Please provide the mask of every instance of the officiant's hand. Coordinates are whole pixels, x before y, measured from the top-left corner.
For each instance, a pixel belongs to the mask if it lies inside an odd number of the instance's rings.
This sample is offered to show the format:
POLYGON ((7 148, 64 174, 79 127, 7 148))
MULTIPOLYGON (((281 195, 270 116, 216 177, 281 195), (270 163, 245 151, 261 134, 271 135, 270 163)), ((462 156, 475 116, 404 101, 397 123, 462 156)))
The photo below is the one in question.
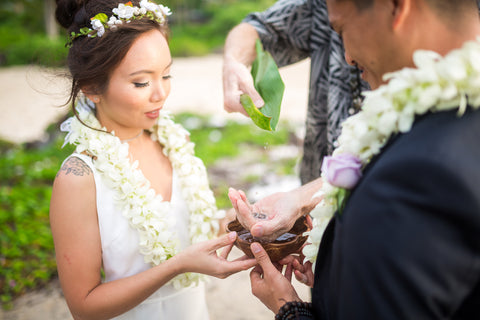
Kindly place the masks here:
POLYGON ((247 199, 243 191, 230 188, 228 194, 233 207, 236 211, 238 221, 255 237, 267 240, 274 240, 291 229, 297 219, 311 211, 317 202, 310 203, 306 206, 300 201, 297 193, 293 192, 281 192, 275 193, 264 198, 252 205, 247 199))
MULTIPOLYGON (((304 262, 305 258, 302 254, 298 255, 290 255, 277 262, 282 265, 286 265, 288 269, 292 269, 296 279, 300 282, 312 288, 314 283, 314 276, 312 267, 312 263, 308 261, 304 262)), ((287 271, 290 272, 292 271, 287 271)))
POLYGON ((227 260, 229 254, 232 248, 237 236, 236 232, 231 232, 218 238, 197 243, 187 248, 172 258, 180 261, 180 273, 191 272, 201 273, 223 279, 237 272, 249 269, 257 264, 256 260, 245 255, 232 261, 227 260), (223 249, 219 253, 216 251, 223 249))
MULTIPOLYGON (((239 112, 247 116, 248 115, 240 101, 241 94, 248 94, 257 108, 261 108, 265 104, 262 98, 255 88, 254 85, 254 81, 250 71, 246 64, 239 61, 231 55, 227 54, 224 57, 223 74, 224 109, 228 112, 239 112)), ((254 56, 250 58, 253 62, 254 56)))
POLYGON ((281 273, 282 265, 278 264, 274 265, 263 248, 259 243, 252 243, 251 248, 258 264, 250 273, 252 292, 262 303, 276 314, 277 314, 279 310, 286 302, 295 301, 301 301, 292 284, 291 283, 291 270, 284 275, 281 273))

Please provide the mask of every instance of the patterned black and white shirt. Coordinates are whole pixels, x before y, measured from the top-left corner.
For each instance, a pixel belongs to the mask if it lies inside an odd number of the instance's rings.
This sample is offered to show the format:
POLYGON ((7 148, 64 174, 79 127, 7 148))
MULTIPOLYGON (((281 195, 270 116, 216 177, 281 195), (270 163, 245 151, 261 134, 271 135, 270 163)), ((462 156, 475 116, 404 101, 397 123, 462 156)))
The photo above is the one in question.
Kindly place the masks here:
POLYGON ((308 106, 306 121, 306 129, 300 175, 303 184, 315 179, 321 175, 321 165, 323 157, 332 153, 337 138, 341 131, 340 124, 345 118, 354 113, 352 87, 352 81, 361 81, 361 91, 367 90, 369 85, 358 79, 358 69, 347 64, 344 58, 344 50, 340 37, 330 28, 326 5, 324 0, 280 0, 265 11, 250 14, 243 20, 256 28, 265 49, 270 52, 277 63, 280 67, 294 63, 306 58, 311 57, 311 67, 308 106))

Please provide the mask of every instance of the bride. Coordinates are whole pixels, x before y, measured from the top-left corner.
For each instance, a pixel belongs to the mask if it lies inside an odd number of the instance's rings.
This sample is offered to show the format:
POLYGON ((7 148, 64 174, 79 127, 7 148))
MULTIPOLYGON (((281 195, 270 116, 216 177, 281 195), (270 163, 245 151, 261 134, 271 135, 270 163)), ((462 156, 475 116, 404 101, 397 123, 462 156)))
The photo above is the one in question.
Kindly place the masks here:
POLYGON ((208 319, 202 274, 223 278, 256 265, 255 260, 243 257, 233 261, 226 260, 237 234, 232 233, 216 238, 222 213, 217 210, 212 192, 209 188, 204 164, 193 153, 193 145, 188 139, 188 132, 173 122, 163 108, 170 91, 170 69, 172 62, 167 39, 167 16, 171 13, 168 8, 145 0, 120 3, 116 0, 87 1, 58 0, 56 15, 59 22, 70 34, 68 64, 72 79, 71 99, 75 115, 62 124, 62 130, 67 131, 66 142, 76 145, 76 151, 65 160, 55 179, 51 199, 50 218, 55 247, 59 278, 69 309, 75 319, 208 319))

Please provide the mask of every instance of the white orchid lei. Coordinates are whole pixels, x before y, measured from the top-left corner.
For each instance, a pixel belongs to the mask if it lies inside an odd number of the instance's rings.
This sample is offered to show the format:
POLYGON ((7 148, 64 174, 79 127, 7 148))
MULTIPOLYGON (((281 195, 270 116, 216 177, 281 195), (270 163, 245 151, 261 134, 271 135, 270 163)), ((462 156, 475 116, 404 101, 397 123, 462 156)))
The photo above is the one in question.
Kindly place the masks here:
POLYGON ((113 14, 109 17, 104 13, 99 13, 89 20, 91 21, 92 28, 85 27, 81 28, 79 33, 71 32, 67 46, 72 44, 72 41, 76 38, 82 36, 87 36, 93 38, 98 37, 102 37, 106 29, 115 30, 118 26, 125 23, 129 23, 134 20, 146 17, 151 20, 155 21, 161 25, 165 24, 167 20, 167 16, 171 15, 171 11, 168 7, 146 0, 141 0, 139 4, 141 7, 133 6, 131 1, 124 4, 120 3, 117 8, 112 9, 113 14))
POLYGON ((339 144, 331 157, 325 157, 322 169, 323 184, 320 190, 314 197, 324 195, 323 199, 310 213, 313 220, 313 229, 307 233, 309 245, 305 246, 303 252, 307 261, 315 262, 321 239, 327 225, 337 210, 341 210, 350 189, 354 187, 361 176, 361 171, 375 155, 379 154, 382 148, 393 134, 409 132, 417 116, 427 113, 458 109, 459 117, 464 113, 468 105, 475 109, 480 108, 480 37, 475 41, 466 42, 462 48, 454 50, 444 57, 434 52, 421 50, 415 52, 413 58, 416 68, 407 68, 383 76, 389 82, 376 90, 364 93, 365 97, 362 109, 359 113, 348 118, 342 125, 342 132, 338 140, 339 144))
MULTIPOLYGON (((65 138, 65 143, 76 145, 76 153, 85 152, 94 158, 93 164, 108 186, 116 192, 115 200, 117 207, 128 220, 131 226, 138 231, 140 238, 140 246, 145 262, 157 265, 169 259, 179 252, 179 242, 176 234, 172 232, 170 215, 171 211, 171 203, 163 200, 161 195, 156 195, 149 182, 138 168, 138 161, 130 163, 128 155, 129 144, 120 141, 113 132, 109 133, 100 125, 86 99, 80 99, 77 105, 78 115, 85 124, 104 131, 94 130, 85 126, 75 117, 68 118, 62 125, 61 129, 68 132, 65 138)), ((191 243, 196 243, 213 238, 217 234, 219 227, 218 220, 224 217, 224 210, 217 210, 213 193, 209 187, 206 169, 202 161, 194 155, 194 144, 186 139, 189 134, 182 126, 173 122, 168 113, 162 110, 156 124, 151 130, 151 138, 158 141, 163 147, 163 152, 169 159, 178 176, 182 194, 187 203, 189 211, 189 231, 191 243)), ((199 281, 203 276, 195 273, 186 273, 175 277, 172 281, 175 287, 188 286, 199 281)))

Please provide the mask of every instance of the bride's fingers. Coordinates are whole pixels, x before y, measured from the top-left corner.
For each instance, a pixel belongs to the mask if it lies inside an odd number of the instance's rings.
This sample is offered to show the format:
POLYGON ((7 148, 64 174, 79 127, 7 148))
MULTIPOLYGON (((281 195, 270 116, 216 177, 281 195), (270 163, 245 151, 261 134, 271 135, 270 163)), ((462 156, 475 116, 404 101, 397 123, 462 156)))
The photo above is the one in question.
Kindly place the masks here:
POLYGON ((232 249, 234 244, 232 244, 234 243, 230 244, 223 248, 220 253, 220 257, 225 260, 229 257, 228 256, 230 253, 232 249))
POLYGON ((254 259, 247 256, 248 255, 244 255, 232 261, 241 261, 254 259))
POLYGON ((236 239, 237 235, 236 231, 232 231, 216 239, 210 240, 210 245, 209 250, 212 250, 209 252, 215 252, 218 250, 227 246, 231 247, 236 239))

